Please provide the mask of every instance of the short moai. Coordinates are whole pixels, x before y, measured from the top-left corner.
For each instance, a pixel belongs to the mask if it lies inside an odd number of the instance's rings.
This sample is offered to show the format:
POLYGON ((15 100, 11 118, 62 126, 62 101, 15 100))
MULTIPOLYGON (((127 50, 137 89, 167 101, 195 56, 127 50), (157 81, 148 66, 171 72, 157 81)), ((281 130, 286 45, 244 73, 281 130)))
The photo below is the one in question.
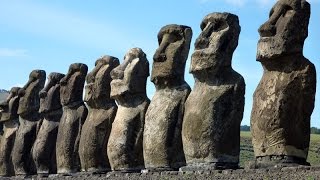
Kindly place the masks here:
POLYGON ((32 154, 32 148, 34 143, 36 139, 37 132, 41 123, 41 116, 39 112, 40 104, 40 100, 39 93, 43 88, 45 84, 46 74, 44 70, 35 70, 30 73, 29 80, 25 86, 19 90, 18 95, 20 97, 19 102, 18 112, 19 116, 19 123, 20 123, 18 131, 16 133, 16 138, 14 144, 12 155, 12 159, 14 167, 15 174, 23 176, 26 175, 35 174, 36 172, 35 162, 33 161, 32 154))
POLYGON ((159 46, 154 55, 153 59, 154 61, 151 76, 151 80, 155 85, 156 91, 147 110, 145 122, 145 128, 143 138, 143 149, 146 172, 151 171, 176 170, 180 167, 185 165, 185 159, 182 145, 181 132, 184 110, 185 102, 191 90, 191 89, 184 79, 185 66, 189 51, 192 35, 192 31, 190 27, 181 25, 172 24, 163 27, 158 34, 158 38, 159 46))
POLYGON ((80 161, 78 152, 82 126, 84 123, 88 113, 88 111, 83 101, 83 91, 85 80, 87 73, 88 69, 87 65, 80 63, 75 63, 70 65, 69 70, 65 77, 60 80, 60 98, 63 109, 63 113, 60 122, 58 130, 56 145, 56 149, 57 171, 58 174, 67 174, 74 173, 80 170, 80 161))
POLYGON ((251 115, 251 124, 252 140, 256 161, 248 167, 252 168, 275 167, 287 166, 308 165, 307 158, 309 148, 310 136, 310 117, 313 111, 315 98, 316 86, 316 73, 315 66, 307 59, 303 55, 303 48, 304 42, 308 35, 308 26, 310 14, 310 4, 304 0, 278 0, 271 10, 269 18, 259 29, 260 38, 258 42, 257 55, 257 59, 263 66, 263 75, 255 91, 253 98, 253 105, 251 115))
POLYGON ((117 106, 114 99, 110 99, 110 93, 111 89, 110 84, 112 79, 109 72, 119 65, 119 61, 117 58, 110 56, 103 56, 96 61, 94 69, 87 75, 86 80, 87 84, 85 88, 85 95, 84 99, 87 104, 89 108, 88 115, 82 129, 79 147, 79 154, 81 162, 81 171, 85 171, 94 173, 110 171, 110 167, 109 160, 107 154, 107 144, 111 130, 112 124, 114 120, 117 110, 117 106))
POLYGON ((211 170, 218 169, 233 169, 238 168, 240 148, 240 126, 243 116, 244 106, 245 84, 243 77, 232 68, 232 56, 238 44, 239 35, 241 30, 237 16, 230 13, 212 13, 205 16, 200 26, 202 31, 195 43, 195 52, 192 54, 190 72, 193 76, 195 80, 194 88, 186 101, 185 107, 185 111, 182 128, 182 135, 183 145, 187 166, 180 168, 181 171, 211 170))
POLYGON ((39 111, 43 118, 41 126, 38 132, 36 140, 33 147, 32 154, 34 160, 36 165, 37 170, 37 174, 47 175, 56 173, 56 157, 55 153, 56 153, 55 149, 58 129, 59 124, 62 114, 62 106, 60 102, 60 80, 66 75, 59 73, 54 72, 49 74, 47 83, 44 88, 40 92, 40 107, 39 111))
POLYGON ((125 56, 123 63, 111 71, 111 76, 113 80, 111 82, 111 92, 110 96, 116 100, 118 104, 118 108, 115 119, 112 125, 112 129, 110 135, 107 148, 108 157, 110 162, 111 168, 114 171, 120 171, 124 172, 139 171, 144 168, 143 151, 142 149, 143 145, 143 135, 145 116, 146 111, 150 102, 146 93, 146 82, 149 75, 149 63, 144 52, 139 48, 131 48, 125 56))
POLYGON ((15 87, 11 88, 10 93, 6 100, 0 104, 1 118, 1 123, 3 123, 3 134, 1 138, 0 149, 0 176, 13 176, 14 174, 14 170, 13 166, 11 153, 12 153, 14 143, 16 135, 16 131, 18 130, 19 124, 19 115, 17 114, 19 103, 19 98, 18 93, 20 89, 19 87, 15 87))

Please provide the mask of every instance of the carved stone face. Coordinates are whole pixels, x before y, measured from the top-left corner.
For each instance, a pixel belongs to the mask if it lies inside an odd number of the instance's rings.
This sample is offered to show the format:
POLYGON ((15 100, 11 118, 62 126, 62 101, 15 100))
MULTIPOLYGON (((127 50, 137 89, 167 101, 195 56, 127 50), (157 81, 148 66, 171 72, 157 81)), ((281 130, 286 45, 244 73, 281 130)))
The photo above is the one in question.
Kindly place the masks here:
POLYGON ((109 99, 110 101, 110 93, 111 89, 110 84, 112 79, 110 74, 111 70, 112 70, 119 65, 119 61, 118 58, 110 56, 102 56, 104 57, 98 59, 95 64, 95 68, 88 74, 86 78, 87 84, 85 88, 85 95, 84 99, 90 107, 97 107, 102 104, 108 102, 109 99))
POLYGON ((19 98, 18 93, 20 89, 19 87, 13 87, 10 91, 10 93, 6 100, 2 103, 0 105, 0 110, 2 115, 1 117, 1 121, 6 121, 18 118, 18 114, 17 114, 19 103, 19 98))
POLYGON ((199 71, 208 70, 214 72, 218 71, 221 67, 226 66, 231 66, 231 61, 233 53, 236 48, 238 44, 238 40, 240 32, 240 28, 239 21, 237 16, 229 13, 211 13, 204 18, 201 24, 202 32, 196 40, 195 45, 195 50, 192 55, 192 59, 191 63, 190 72, 194 74, 199 71))
POLYGON ((154 55, 153 60, 154 60, 152 70, 151 81, 157 84, 162 81, 159 79, 167 79, 165 80, 175 79, 176 77, 180 77, 183 79, 184 75, 185 65, 188 55, 190 47, 190 44, 192 36, 192 32, 191 28, 187 26, 177 25, 168 25, 163 27, 158 34, 158 40, 159 46, 154 55))
POLYGON ((67 74, 64 78, 61 79, 60 84, 60 94, 61 104, 63 105, 67 105, 71 103, 84 101, 83 100, 83 89, 85 81, 85 79, 88 69, 87 65, 80 63, 75 63, 70 65, 69 70, 67 74))
POLYGON ((20 89, 18 93, 20 98, 19 103, 18 114, 22 116, 23 116, 30 113, 38 112, 40 105, 40 101, 39 94, 40 90, 44 87, 45 82, 46 74, 44 70, 35 70, 30 73, 29 80, 25 86, 21 89, 20 89))
POLYGON ((54 73, 50 73, 48 77, 48 81, 45 87, 41 90, 39 94, 40 98, 40 107, 39 112, 42 113, 47 113, 62 108, 62 106, 60 100, 60 80, 66 75, 59 73, 52 72, 54 73))
POLYGON ((309 3, 304 0, 279 0, 273 7, 270 12, 269 20, 262 25, 259 29, 260 39, 258 43, 257 56, 257 60, 263 61, 265 59, 272 59, 281 56, 296 53, 302 53, 303 44, 308 34, 308 26, 310 14, 310 7, 309 3))
POLYGON ((125 55, 123 63, 118 66, 111 71, 111 79, 112 77, 111 86, 111 95, 110 93, 111 98, 116 99, 121 96, 128 94, 137 94, 141 93, 146 94, 146 81, 149 74, 149 64, 146 58, 146 54, 139 48, 133 48, 125 55))

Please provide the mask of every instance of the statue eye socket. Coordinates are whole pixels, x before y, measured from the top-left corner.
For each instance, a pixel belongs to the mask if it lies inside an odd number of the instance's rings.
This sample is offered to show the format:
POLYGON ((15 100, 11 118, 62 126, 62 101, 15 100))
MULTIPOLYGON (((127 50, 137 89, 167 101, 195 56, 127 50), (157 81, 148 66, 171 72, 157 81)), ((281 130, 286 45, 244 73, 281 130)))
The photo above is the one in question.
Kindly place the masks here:
POLYGON ((269 14, 269 18, 273 15, 274 11, 274 9, 272 8, 269 14))
POLYGON ((293 8, 289 6, 285 6, 284 9, 282 16, 284 17, 288 17, 292 16, 292 15, 294 12, 293 8))
POLYGON ((163 39, 167 39, 165 40, 170 43, 173 43, 183 39, 183 37, 179 32, 176 32, 172 33, 164 34, 163 37, 162 37, 157 41, 159 41, 159 45, 162 43, 163 39), (166 38, 165 37, 166 35, 166 38))
POLYGON ((212 30, 216 32, 219 31, 220 31, 228 27, 227 23, 224 21, 220 21, 222 20, 215 22, 213 25, 213 26, 212 30))
POLYGON ((96 67, 98 65, 99 61, 100 60, 96 60, 95 65, 96 67))
POLYGON ((171 42, 175 42, 181 40, 182 38, 182 37, 179 33, 175 33, 171 35, 170 38, 171 42))

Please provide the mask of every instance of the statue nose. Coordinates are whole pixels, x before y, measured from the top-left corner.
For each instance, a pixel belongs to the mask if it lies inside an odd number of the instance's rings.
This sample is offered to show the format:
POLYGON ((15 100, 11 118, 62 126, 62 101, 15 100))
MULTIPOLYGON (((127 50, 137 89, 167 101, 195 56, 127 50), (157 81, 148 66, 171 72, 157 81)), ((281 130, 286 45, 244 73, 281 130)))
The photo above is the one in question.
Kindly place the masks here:
POLYGON ((24 89, 20 89, 18 92, 19 97, 23 97, 25 94, 25 90, 24 89))
POLYGON ((156 51, 156 53, 155 53, 153 58, 154 60, 154 61, 158 62, 162 62, 166 60, 166 55, 165 53, 167 46, 168 48, 169 42, 165 41, 162 41, 159 47, 156 51))
POLYGON ((209 43, 208 39, 207 38, 199 37, 200 38, 196 39, 195 46, 196 49, 203 49, 207 47, 208 47, 209 43))
POLYGON ((276 29, 275 25, 274 25, 268 21, 269 22, 267 22, 260 26, 259 30, 258 30, 261 37, 271 37, 276 35, 276 29))
POLYGON ((159 62, 167 61, 166 60, 166 50, 170 44, 171 42, 172 44, 172 36, 170 34, 166 34, 164 35, 163 36, 161 42, 158 49, 157 48, 156 52, 153 57, 154 61, 159 62))
POLYGON ((47 92, 45 91, 40 91, 39 96, 41 98, 45 98, 47 96, 47 92))
POLYGON ((124 75, 124 71, 119 68, 114 68, 116 69, 112 70, 110 74, 112 79, 123 79, 124 75))

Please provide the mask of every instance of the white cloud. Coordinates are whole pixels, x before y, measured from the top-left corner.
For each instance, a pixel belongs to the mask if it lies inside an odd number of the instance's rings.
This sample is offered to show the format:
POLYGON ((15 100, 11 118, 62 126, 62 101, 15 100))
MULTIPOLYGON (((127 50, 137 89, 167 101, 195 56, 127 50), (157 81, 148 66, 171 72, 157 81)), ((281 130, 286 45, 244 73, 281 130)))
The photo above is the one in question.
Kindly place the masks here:
POLYGON ((23 57, 27 56, 27 50, 23 49, 16 49, 4 48, 0 48, 0 57, 23 57))

